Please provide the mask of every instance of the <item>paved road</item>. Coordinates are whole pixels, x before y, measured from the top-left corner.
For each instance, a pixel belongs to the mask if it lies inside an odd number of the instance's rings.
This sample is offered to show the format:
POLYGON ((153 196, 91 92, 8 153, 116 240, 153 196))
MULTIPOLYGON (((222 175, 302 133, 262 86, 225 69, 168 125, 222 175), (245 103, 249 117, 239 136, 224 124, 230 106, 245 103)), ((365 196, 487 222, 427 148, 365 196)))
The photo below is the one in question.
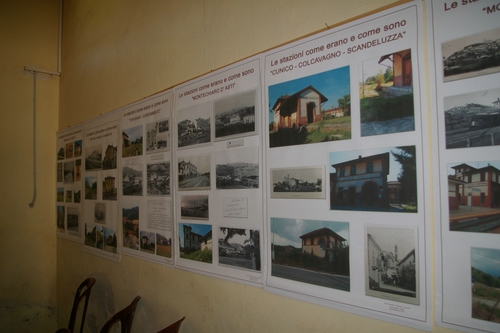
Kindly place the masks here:
POLYGON ((284 278, 316 285, 347 291, 350 291, 350 276, 345 276, 329 274, 320 272, 316 272, 309 270, 286 266, 272 264, 272 276, 284 278))

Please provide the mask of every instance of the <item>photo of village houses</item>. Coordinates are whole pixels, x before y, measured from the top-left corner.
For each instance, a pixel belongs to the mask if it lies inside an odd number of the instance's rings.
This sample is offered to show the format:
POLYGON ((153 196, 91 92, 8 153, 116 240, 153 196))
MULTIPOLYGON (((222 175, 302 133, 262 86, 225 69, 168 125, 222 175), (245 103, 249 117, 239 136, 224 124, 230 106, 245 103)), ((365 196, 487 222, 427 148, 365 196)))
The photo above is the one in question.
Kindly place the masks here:
POLYGON ((243 229, 239 228, 219 227, 220 232, 218 242, 219 264, 232 266, 234 267, 260 271, 261 267, 260 248, 260 234, 259 230, 243 229))
POLYGON ((450 231, 482 232, 485 233, 500 233, 500 161, 496 161, 456 163, 451 163, 447 165, 448 183, 449 225, 450 231))
POLYGON ((116 232, 113 230, 104 226, 103 227, 103 233, 104 237, 103 250, 113 253, 117 253, 117 239, 116 232))
POLYGON ((143 185, 142 164, 131 164, 123 166, 122 171, 122 190, 124 196, 142 196, 143 192, 143 185))
POLYGON ((80 212, 78 207, 67 207, 67 230, 71 232, 78 233, 79 233, 80 212))
POLYGON ((96 247, 96 237, 97 231, 96 226, 90 225, 92 224, 85 223, 85 229, 84 233, 85 237, 84 242, 85 245, 91 247, 96 247))
POLYGON ((211 154, 205 154, 203 155, 198 155, 178 157, 178 186, 180 191, 189 190, 205 190, 210 189, 211 154))
POLYGON ((366 227, 367 236, 366 279, 366 295, 385 298, 418 305, 419 303, 418 290, 418 264, 416 256, 416 228, 382 227, 366 227))
POLYGON ((208 263, 212 263, 213 258, 212 255, 213 248, 212 235, 212 225, 184 223, 179 223, 179 248, 180 258, 181 258, 208 263))
POLYGON ((122 131, 122 157, 141 156, 143 153, 143 145, 142 147, 143 139, 143 126, 139 125, 131 128, 126 129, 122 131))
POLYGON ((123 247, 132 249, 139 250, 139 203, 135 201, 122 201, 122 219, 123 241, 123 247))
POLYGON ((103 179, 104 179, 102 183, 102 199, 105 200, 109 200, 116 201, 117 199, 117 189, 116 178, 113 173, 108 175, 102 175, 103 179))
POLYGON ((157 121, 146 125, 146 153, 154 153, 162 151, 170 150, 169 129, 169 119, 164 119, 166 120, 157 121))
POLYGON ((442 43, 442 53, 444 82, 447 82, 487 74, 495 73, 500 71, 500 28, 491 30, 442 43))
POLYGON ((74 157, 80 157, 82 154, 82 140, 78 140, 74 142, 74 157))
POLYGON ((269 113, 269 140, 271 148, 277 147, 351 139, 350 79, 348 66, 274 85, 268 87, 269 113))
POLYGON ((453 96, 445 97, 443 101, 445 117, 446 149, 489 146, 500 145, 500 89, 489 89, 491 90, 479 91, 453 96))
POLYGON ((207 117, 209 106, 205 104, 188 109, 182 110, 178 110, 177 115, 177 119, 181 119, 177 124, 178 148, 206 144, 211 142, 211 117, 207 117))
POLYGON ((472 318, 499 323, 500 323, 500 309, 498 306, 500 302, 500 249, 482 248, 471 247, 471 283, 472 305, 472 318))
POLYGON ((86 176, 85 179, 84 183, 85 191, 85 199, 88 200, 96 200, 97 198, 97 177, 95 176, 86 176))
POLYGON ((181 200, 180 205, 181 210, 180 214, 182 219, 201 219, 208 220, 209 216, 209 200, 208 195, 189 195, 181 196, 181 200))
POLYGON ((349 223, 314 220, 307 220, 288 218, 271 218, 271 256, 272 262, 271 275, 277 277, 350 292, 349 242, 349 223))
POLYGON ((156 195, 161 196, 170 195, 170 162, 159 162, 157 163, 153 163, 147 164, 147 195, 156 195))
POLYGON ((331 210, 345 210, 416 213, 418 211, 417 192, 416 146, 403 146, 398 147, 338 152, 333 152, 329 154, 330 170, 330 198, 331 210))
POLYGON ((172 258, 172 238, 167 237, 167 236, 156 233, 156 255, 168 258, 172 258))
POLYGON ((117 146, 112 144, 107 144, 103 158, 102 163, 102 168, 103 170, 116 169, 117 167, 117 146))
POLYGON ((155 243, 155 234, 154 232, 144 231, 140 231, 140 251, 143 252, 153 254, 156 252, 155 243))
POLYGON ((272 185, 271 190, 271 198, 277 198, 318 199, 325 198, 326 194, 325 191, 324 172, 325 168, 321 166, 319 167, 307 167, 293 168, 271 169, 271 181, 272 185))
POLYGON ((73 142, 69 142, 71 143, 66 143, 66 159, 74 158, 73 157, 73 148, 74 150, 73 142))
POLYGON ((67 161, 69 162, 64 162, 64 183, 67 184, 74 183, 74 161, 67 161))
POLYGON ((216 189, 246 189, 259 188, 259 166, 258 147, 246 147, 248 148, 243 148, 216 152, 215 160, 216 168, 216 189))
POLYGON ((256 98, 256 90, 252 90, 247 92, 237 94, 218 100, 214 101, 215 129, 215 139, 220 140, 252 134, 256 132, 256 114, 255 110, 256 98))
POLYGON ((410 49, 382 55, 360 63, 360 76, 359 80, 360 84, 360 105, 361 127, 361 136, 368 136, 401 132, 414 131, 415 127, 414 112, 413 87, 413 81, 411 51, 410 49))
POLYGON ((85 149, 86 153, 85 160, 85 171, 99 170, 102 169, 102 162, 101 158, 102 154, 102 146, 100 145, 94 145, 96 146, 89 147, 85 149))

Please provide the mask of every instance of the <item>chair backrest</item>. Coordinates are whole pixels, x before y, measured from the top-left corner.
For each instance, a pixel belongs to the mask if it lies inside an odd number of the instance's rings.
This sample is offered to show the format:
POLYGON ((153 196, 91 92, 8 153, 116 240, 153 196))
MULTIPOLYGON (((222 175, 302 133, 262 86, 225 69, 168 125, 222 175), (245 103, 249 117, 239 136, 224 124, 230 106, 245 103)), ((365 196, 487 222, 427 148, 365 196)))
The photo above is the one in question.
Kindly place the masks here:
POLYGON ((121 333, 130 333, 134 317, 137 304, 141 297, 138 296, 131 302, 132 303, 120 311, 116 313, 105 323, 100 332, 101 333, 108 333, 113 326, 119 321, 121 322, 121 333))
POLYGON ((94 278, 87 278, 81 283, 76 292, 71 313, 68 328, 69 332, 74 332, 74 328, 76 320, 77 311, 78 311, 79 304, 83 298, 85 298, 84 303, 80 328, 80 333, 82 333, 86 316, 87 309, 92 288, 96 281, 94 278))
POLYGON ((185 316, 180 319, 167 327, 157 332, 158 333, 178 333, 182 323, 185 318, 185 316))
POLYGON ((61 328, 59 329, 54 333, 72 333, 69 329, 65 328, 61 328))

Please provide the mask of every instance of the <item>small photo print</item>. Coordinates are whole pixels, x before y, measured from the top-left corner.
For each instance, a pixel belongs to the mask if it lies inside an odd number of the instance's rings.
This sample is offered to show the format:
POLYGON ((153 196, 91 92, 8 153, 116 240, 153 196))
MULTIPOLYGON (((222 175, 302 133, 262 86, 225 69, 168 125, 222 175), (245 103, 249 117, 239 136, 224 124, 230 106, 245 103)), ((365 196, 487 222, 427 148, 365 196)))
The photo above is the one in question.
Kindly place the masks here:
POLYGON ((153 232, 144 231, 140 231, 140 251, 152 254, 156 253, 155 252, 155 233, 153 232))
POLYGON ((147 164, 147 195, 156 196, 166 196, 171 194, 170 185, 170 162, 159 162, 157 163, 153 163, 147 164))
POLYGON ((212 251, 213 247, 212 240, 212 225, 179 223, 179 246, 180 258, 181 258, 208 263, 212 263, 213 257, 212 251))
POLYGON ((113 253, 117 253, 117 236, 115 231, 111 229, 104 226, 103 225, 104 242, 103 246, 103 250, 113 253))
POLYGON ((500 234, 500 161, 495 161, 450 163, 447 168, 448 185, 449 231, 479 232, 482 233, 493 233, 500 234))
POLYGON ((95 247, 102 250, 104 249, 104 244, 103 227, 99 225, 95 227, 96 233, 96 245, 95 247))
POLYGON ((62 160, 65 159, 65 151, 64 147, 60 147, 57 152, 57 158, 58 160, 62 160))
POLYGON ((64 202, 64 188, 57 188, 56 191, 56 201, 59 202, 64 202))
POLYGON ((166 151, 170 149, 169 128, 169 119, 164 119, 166 120, 157 121, 150 123, 146 125, 146 151, 149 155, 149 153, 155 153, 163 151, 166 151))
POLYGON ((79 230, 80 213, 78 208, 76 207, 67 207, 67 230, 71 232, 78 233, 79 233, 80 228, 79 230))
POLYGON ((333 152, 329 154, 330 174, 330 198, 331 210, 343 210, 416 213, 418 209, 417 200, 417 187, 416 150, 414 145, 397 147, 341 152, 333 152))
POLYGON ((140 125, 135 127, 127 129, 122 132, 122 157, 141 156, 143 153, 143 145, 142 147, 143 139, 143 127, 144 126, 140 125))
POLYGON ((500 323, 500 310, 497 306, 500 298, 500 249, 471 247, 471 285, 472 307, 472 318, 499 323, 500 323))
POLYGON ((130 202, 126 201, 122 203, 122 212, 123 246, 124 248, 128 248, 136 250, 139 250, 139 202, 134 201, 130 202))
POLYGON ((102 192, 102 196, 103 200, 109 200, 116 201, 117 199, 117 190, 116 177, 113 176, 115 175, 110 175, 106 176, 103 176, 104 180, 103 181, 102 192))
POLYGON ((211 114, 210 106, 206 104, 203 105, 184 110, 180 110, 179 109, 177 119, 181 120, 177 123, 178 143, 178 148, 194 146, 208 144, 211 142, 211 116, 206 116, 211 114))
POLYGON ((272 260, 271 275, 277 277, 339 290, 350 291, 349 238, 349 223, 317 220, 310 220, 272 217, 271 222, 271 256, 272 260))
POLYGON ((81 203, 81 189, 79 188, 73 190, 74 194, 73 192, 73 202, 76 203, 81 203))
POLYGON ((172 258, 172 239, 158 233, 156 233, 156 255, 168 258, 172 258))
POLYGON ((85 165, 85 171, 101 170, 102 168, 102 163, 101 159, 102 155, 102 146, 100 145, 94 145, 96 146, 88 147, 86 148, 85 165))
POLYGON ((105 150, 104 156, 102 162, 102 168, 103 170, 107 170, 116 169, 117 167, 117 145, 108 144, 105 150))
POLYGON ((94 205, 94 223, 105 224, 106 224, 106 203, 102 202, 96 202, 94 205))
POLYGON ((73 143, 71 142, 72 143, 67 143, 66 146, 66 157, 65 155, 66 159, 74 158, 73 157, 73 152, 74 146, 73 148, 73 143))
POLYGON ((181 197, 181 219, 199 219, 208 220, 209 216, 209 199, 208 195, 186 195, 181 197))
POLYGON ((178 157, 178 185, 180 191, 187 190, 206 190, 210 189, 211 158, 211 154, 204 154, 206 155, 201 155, 178 157))
POLYGON ((96 200, 97 198, 97 177, 95 176, 89 176, 85 177, 85 199, 88 200, 96 200))
POLYGON ((285 198, 308 199, 324 199, 326 196, 324 176, 325 178, 325 166, 319 166, 317 167, 283 168, 281 169, 271 169, 271 198, 285 198))
POLYGON ((74 157, 80 157, 82 154, 82 140, 78 140, 74 142, 74 157))
POLYGON ((215 127, 215 140, 221 140, 243 136, 255 133, 256 131, 256 114, 255 110, 256 100, 256 90, 251 90, 214 101, 215 127))
POLYGON ((81 181, 82 174, 82 170, 81 165, 82 161, 81 159, 77 159, 76 161, 75 159, 75 181, 81 181))
POLYGON ((58 162, 57 165, 57 182, 63 182, 63 164, 62 162, 58 162))
POLYGON ((351 139, 350 76, 349 65, 321 73, 273 85, 268 87, 269 111, 269 142, 271 148, 277 147, 351 139))
POLYGON ((74 183, 75 179, 74 171, 74 161, 70 161, 68 162, 64 162, 64 183, 66 184, 70 184, 74 183))
POLYGON ((500 145, 500 89, 491 89, 489 90, 481 91, 446 97, 443 100, 444 106, 446 142, 446 148, 449 149, 479 147, 500 145))
POLYGON ((95 247, 96 247, 97 229, 97 227, 89 224, 85 223, 85 238, 84 243, 86 246, 95 247))
POLYGON ((219 256, 219 264, 224 265, 228 265, 233 267, 259 271, 261 270, 260 245, 260 234, 259 230, 245 229, 224 227, 220 227, 219 230, 218 250, 219 256))
POLYGON ((65 230, 65 206, 57 206, 57 218, 56 222, 57 226, 57 230, 60 232, 64 232, 65 230))
POLYGON ((70 203, 73 201, 72 194, 73 194, 71 188, 70 190, 66 190, 65 202, 70 203))
POLYGON ((415 130, 413 87, 412 61, 411 50, 409 49, 382 55, 360 63, 360 88, 361 137, 368 136, 411 131, 415 130))
POLYGON ((478 76, 500 72, 500 57, 497 55, 500 48, 500 28, 491 30, 479 32, 480 33, 449 41, 442 43, 443 70, 444 82, 463 79, 478 76))
POLYGON ((417 236, 415 228, 389 227, 371 227, 366 227, 367 250, 365 263, 366 270, 365 287, 366 295, 418 305, 419 304, 418 283, 418 259, 416 255, 417 236))
POLYGON ((258 147, 249 147, 245 148, 242 148, 216 152, 215 160, 216 168, 216 189, 254 189, 259 188, 259 170, 258 147))
POLYGON ((143 185, 142 164, 131 164, 123 166, 122 171, 122 190, 124 196, 143 196, 143 185))

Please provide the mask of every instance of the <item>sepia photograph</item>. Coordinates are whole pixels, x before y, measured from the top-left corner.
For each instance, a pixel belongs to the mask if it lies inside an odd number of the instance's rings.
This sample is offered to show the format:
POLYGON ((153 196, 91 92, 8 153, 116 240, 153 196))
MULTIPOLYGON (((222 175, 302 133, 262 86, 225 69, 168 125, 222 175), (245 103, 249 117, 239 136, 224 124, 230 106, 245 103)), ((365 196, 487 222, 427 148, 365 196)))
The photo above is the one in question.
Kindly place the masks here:
POLYGON ((168 258, 172 258, 172 239, 158 233, 156 233, 156 255, 168 258))
POLYGON ((67 161, 69 162, 64 162, 64 183, 67 184, 74 183, 75 179, 74 168, 75 168, 74 163, 74 161, 67 161))
POLYGON ((492 30, 479 32, 480 33, 449 41, 442 43, 443 74, 445 82, 494 73, 500 72, 500 28, 492 30))
POLYGON ((409 49, 379 56, 360 63, 359 79, 360 85, 360 105, 361 127, 361 136, 368 136, 411 131, 415 131, 412 65, 411 50, 409 49))
POLYGON ((366 229, 367 250, 365 264, 366 272, 365 285, 366 295, 417 305, 419 304, 418 285, 418 259, 416 255, 417 236, 415 228, 390 227, 386 226, 382 227, 376 227, 368 226, 366 229))
POLYGON ((498 306, 500 298, 500 249, 471 247, 471 289, 472 307, 471 316, 476 319, 500 323, 500 310, 498 306))
POLYGON ((97 198, 97 177, 95 176, 86 176, 85 179, 85 199, 88 200, 96 200, 97 198))
POLYGON ((143 139, 143 129, 142 125, 141 125, 126 129, 122 131, 122 157, 125 158, 125 157, 140 156, 143 154, 143 145, 142 147, 143 139))
POLYGON ((192 146, 207 144, 211 143, 211 117, 210 106, 208 103, 188 109, 178 110, 176 118, 180 120, 177 125, 178 127, 177 133, 178 137, 178 148, 186 148, 192 146))
POLYGON ((82 172, 82 168, 81 165, 82 161, 81 159, 77 159, 75 160, 74 173, 74 180, 77 181, 81 181, 82 172))
POLYGON ((78 157, 82 156, 82 140, 76 140, 78 141, 74 141, 74 157, 78 157))
POLYGON ((73 158, 73 148, 74 150, 73 144, 71 141, 70 143, 66 143, 66 154, 65 158, 68 159, 73 158))
POLYGON ((417 190, 416 150, 415 146, 397 147, 337 152, 329 153, 330 173, 330 210, 343 210, 418 213, 417 190))
POLYGON ((178 186, 180 191, 187 190, 206 190, 210 189, 211 154, 205 154, 203 155, 199 155, 178 157, 178 186))
POLYGON ((500 89, 489 89, 491 90, 480 91, 446 97, 443 99, 445 131, 446 135, 446 149, 477 147, 500 145, 500 89))
POLYGON ((143 196, 143 185, 142 164, 129 164, 122 167, 122 190, 124 196, 143 196))
POLYGON ((67 207, 67 230, 71 232, 78 233, 79 233, 79 227, 80 215, 79 208, 77 207, 67 207))
POLYGON ((166 196, 171 194, 170 185, 170 162, 158 162, 156 163, 151 163, 147 164, 147 195, 156 196, 166 196))
POLYGON ((94 205, 94 223, 102 224, 106 224, 106 203, 102 202, 95 202, 94 205))
POLYGON ((233 95, 214 101, 215 135, 215 141, 249 135, 256 133, 256 114, 255 110, 256 100, 256 90, 249 91, 233 95))
POLYGON ((179 223, 179 253, 180 258, 203 262, 212 264, 213 259, 212 225, 185 223, 179 223))
POLYGON ((324 178, 325 174, 325 166, 318 166, 316 167, 282 168, 278 169, 271 169, 271 198, 285 198, 308 199, 324 199, 326 195, 324 178))
POLYGON ((117 169, 117 145, 109 144, 107 144, 104 155, 102 161, 102 169, 104 170, 117 169))
POLYGON ((61 160, 65 159, 65 148, 61 146, 57 151, 57 160, 61 160))
POLYGON ((247 147, 216 152, 215 158, 216 170, 216 189, 255 189, 259 188, 259 166, 258 147, 247 147))
POLYGON ((185 195, 181 196, 180 209, 181 219, 198 219, 209 220, 209 199, 208 195, 185 195))
POLYGON ((102 153, 102 146, 100 145, 96 145, 91 147, 86 148, 85 165, 85 171, 100 170, 102 169, 102 163, 101 159, 102 153))
POLYGON ((269 111, 269 142, 271 148, 277 147, 334 141, 351 139, 350 75, 349 67, 347 66, 325 72, 273 85, 268 87, 269 111))
POLYGON ((500 160, 494 161, 449 163, 447 166, 448 188, 449 222, 449 231, 456 231, 490 233, 500 234, 500 160))
POLYGON ((154 254, 156 249, 155 248, 155 233, 153 232, 144 231, 140 231, 140 251, 152 254, 154 254))
POLYGON ((272 260, 271 275, 277 277, 339 290, 350 291, 349 242, 349 223, 317 220, 310 220, 287 218, 273 218, 271 220, 271 256, 272 260))
POLYGON ((103 250, 113 253, 117 253, 117 236, 115 231, 105 226, 102 227, 103 231, 104 240, 103 245, 103 250))
POLYGON ((139 201, 122 201, 122 219, 123 241, 123 247, 136 250, 139 250, 139 201))
POLYGON ((146 125, 146 154, 155 153, 163 151, 167 151, 170 149, 169 130, 169 119, 162 120, 153 122, 146 125))
POLYGON ((231 266, 235 268, 240 268, 259 271, 261 270, 260 245, 260 234, 259 230, 243 229, 238 228, 220 227, 219 230, 218 251, 219 255, 219 264, 231 266))

